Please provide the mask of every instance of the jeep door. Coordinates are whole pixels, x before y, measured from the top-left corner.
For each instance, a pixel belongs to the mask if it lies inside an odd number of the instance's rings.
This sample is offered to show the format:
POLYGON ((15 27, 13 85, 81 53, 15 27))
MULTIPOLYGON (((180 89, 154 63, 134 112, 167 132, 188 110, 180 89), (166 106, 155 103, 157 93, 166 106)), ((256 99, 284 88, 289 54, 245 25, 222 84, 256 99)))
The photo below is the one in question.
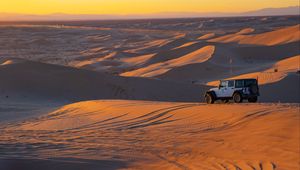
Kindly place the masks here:
POLYGON ((232 80, 227 81, 228 83, 227 82, 227 87, 225 88, 223 94, 224 92, 223 97, 232 97, 233 94, 235 89, 234 88, 234 82, 236 81, 232 80))
POLYGON ((234 81, 230 81, 232 80, 228 81, 221 81, 220 88, 218 92, 217 96, 222 98, 223 97, 231 97, 234 91, 234 81))

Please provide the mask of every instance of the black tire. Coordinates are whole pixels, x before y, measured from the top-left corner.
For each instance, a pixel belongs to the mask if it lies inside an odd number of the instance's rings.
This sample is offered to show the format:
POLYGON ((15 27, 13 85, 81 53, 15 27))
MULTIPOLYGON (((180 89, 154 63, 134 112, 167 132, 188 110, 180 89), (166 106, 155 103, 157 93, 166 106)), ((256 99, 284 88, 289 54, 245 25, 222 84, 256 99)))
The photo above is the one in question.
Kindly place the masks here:
POLYGON ((207 104, 213 104, 215 101, 214 97, 210 94, 206 94, 205 96, 205 100, 207 104))
POLYGON ((236 103, 242 103, 243 101, 242 95, 241 94, 237 92, 238 93, 234 93, 233 97, 233 101, 236 103))
POLYGON ((258 92, 258 86, 253 84, 249 87, 249 89, 251 94, 257 94, 258 92))
POLYGON ((258 99, 256 95, 255 97, 248 98, 248 102, 252 103, 256 103, 258 99))

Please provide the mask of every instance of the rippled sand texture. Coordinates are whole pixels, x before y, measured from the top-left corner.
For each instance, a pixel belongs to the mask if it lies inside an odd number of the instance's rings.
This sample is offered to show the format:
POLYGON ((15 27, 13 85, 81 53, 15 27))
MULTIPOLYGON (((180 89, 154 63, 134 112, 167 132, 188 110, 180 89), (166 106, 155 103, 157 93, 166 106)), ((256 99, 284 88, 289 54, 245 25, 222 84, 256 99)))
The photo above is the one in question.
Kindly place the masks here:
POLYGON ((75 164, 83 162, 81 166, 85 165, 97 167, 104 167, 110 165, 108 161, 115 162, 114 166, 126 169, 245 169, 299 169, 299 109, 298 105, 280 104, 253 104, 231 105, 210 105, 191 103, 176 103, 129 101, 89 101, 67 105, 41 117, 18 123, 9 125, 1 129, 2 136, 0 140, 1 157, 7 159, 16 159, 16 162, 26 160, 36 159, 53 161, 60 166, 71 161, 75 164))

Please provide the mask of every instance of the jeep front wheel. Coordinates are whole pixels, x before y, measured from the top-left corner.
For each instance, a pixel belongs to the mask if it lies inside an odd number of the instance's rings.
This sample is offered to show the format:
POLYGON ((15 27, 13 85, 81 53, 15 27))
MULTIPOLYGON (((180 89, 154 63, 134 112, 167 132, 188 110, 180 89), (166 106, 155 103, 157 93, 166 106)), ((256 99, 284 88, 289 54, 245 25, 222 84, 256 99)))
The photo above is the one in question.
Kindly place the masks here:
POLYGON ((205 96, 205 100, 207 104, 213 104, 214 103, 214 99, 212 95, 210 94, 206 94, 205 96))
POLYGON ((234 102, 237 103, 242 103, 243 99, 240 93, 234 93, 233 98, 234 102))

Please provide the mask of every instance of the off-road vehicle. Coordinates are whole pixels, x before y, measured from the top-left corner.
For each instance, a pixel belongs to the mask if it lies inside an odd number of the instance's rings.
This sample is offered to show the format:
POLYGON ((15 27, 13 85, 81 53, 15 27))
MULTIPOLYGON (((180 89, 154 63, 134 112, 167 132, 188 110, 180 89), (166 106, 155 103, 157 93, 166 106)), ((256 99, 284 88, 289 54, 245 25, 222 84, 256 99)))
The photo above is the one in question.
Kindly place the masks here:
POLYGON ((221 80, 219 85, 217 88, 213 88, 207 91, 205 95, 205 99, 206 103, 211 104, 212 104, 217 100, 221 100, 225 103, 229 102, 229 100, 233 100, 236 103, 241 103, 245 99, 249 100, 247 101, 253 103, 257 102, 259 94, 258 80, 254 79, 236 79, 234 80, 221 80))

